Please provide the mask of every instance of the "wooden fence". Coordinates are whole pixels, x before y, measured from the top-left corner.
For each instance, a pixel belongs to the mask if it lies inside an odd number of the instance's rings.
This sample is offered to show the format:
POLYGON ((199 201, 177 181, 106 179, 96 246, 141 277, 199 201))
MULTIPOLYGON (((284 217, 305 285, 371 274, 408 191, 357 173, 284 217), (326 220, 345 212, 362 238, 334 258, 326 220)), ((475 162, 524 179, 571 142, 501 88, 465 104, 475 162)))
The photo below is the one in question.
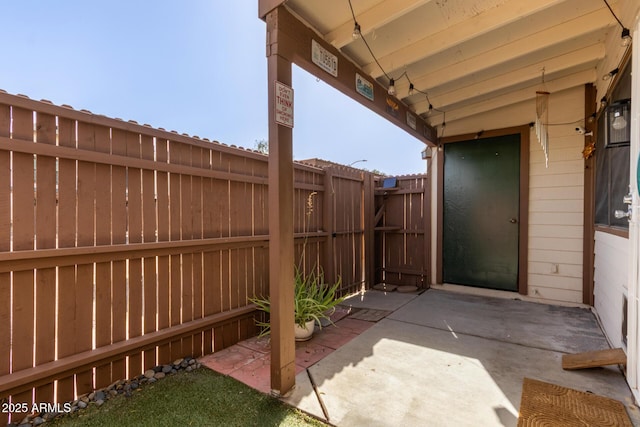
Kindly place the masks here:
POLYGON ((430 226, 431 218, 430 181, 428 175, 412 175, 395 178, 395 185, 389 188, 382 188, 382 184, 375 189, 375 198, 376 214, 374 219, 375 227, 375 281, 395 285, 416 286, 420 288, 428 288, 431 282, 430 271, 431 250, 430 245, 431 241, 430 226))
MULTIPOLYGON (((135 377, 151 367, 185 356, 197 357, 224 348, 254 334, 255 307, 247 302, 249 297, 268 294, 268 220, 267 157, 259 153, 77 110, 0 92, 0 398, 15 403, 62 403, 121 379, 135 377)), ((370 174, 339 167, 320 168, 299 164, 295 168, 295 215, 296 251, 301 269, 322 268, 328 281, 342 280, 344 293, 358 290, 373 279, 373 243, 373 178, 370 174)), ((9 421, 8 413, 1 413, 0 424, 9 421)), ((23 413, 12 418, 19 422, 23 413)))

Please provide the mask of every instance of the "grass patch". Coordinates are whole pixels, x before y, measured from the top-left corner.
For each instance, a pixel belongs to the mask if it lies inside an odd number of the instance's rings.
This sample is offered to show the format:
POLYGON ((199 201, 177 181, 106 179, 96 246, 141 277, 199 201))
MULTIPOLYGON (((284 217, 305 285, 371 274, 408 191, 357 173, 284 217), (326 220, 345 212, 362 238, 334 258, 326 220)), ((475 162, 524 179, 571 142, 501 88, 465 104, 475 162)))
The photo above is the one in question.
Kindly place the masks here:
POLYGON ((127 426, 274 426, 325 426, 327 425, 288 406, 277 399, 259 392, 233 379, 205 368, 201 368, 188 372, 181 372, 167 377, 153 384, 147 384, 134 392, 133 396, 128 398, 123 395, 118 395, 99 407, 92 404, 85 410, 57 418, 47 425, 60 426, 94 426, 98 427, 127 426))

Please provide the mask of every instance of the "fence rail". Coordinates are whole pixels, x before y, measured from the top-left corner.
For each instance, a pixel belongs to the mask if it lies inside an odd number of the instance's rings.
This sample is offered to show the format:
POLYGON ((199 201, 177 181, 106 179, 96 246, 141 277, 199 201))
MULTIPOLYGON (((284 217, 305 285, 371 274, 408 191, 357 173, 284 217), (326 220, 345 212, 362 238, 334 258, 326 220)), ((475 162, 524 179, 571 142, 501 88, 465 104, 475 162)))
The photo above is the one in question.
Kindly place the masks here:
MULTIPOLYGON (((123 378, 135 377, 150 368, 186 356, 197 357, 226 347, 254 334, 254 307, 247 302, 249 297, 268 294, 268 218, 267 157, 259 153, 73 109, 0 92, 0 344, 0 397, 19 403, 64 402, 123 378)), ((358 290, 367 283, 370 267, 366 264, 367 209, 373 210, 373 178, 370 174, 338 167, 322 169, 298 163, 295 168, 295 210, 296 256, 302 269, 322 268, 328 281, 342 280, 344 292, 358 290)), ((0 414, 0 423, 9 421, 7 414, 0 414)))

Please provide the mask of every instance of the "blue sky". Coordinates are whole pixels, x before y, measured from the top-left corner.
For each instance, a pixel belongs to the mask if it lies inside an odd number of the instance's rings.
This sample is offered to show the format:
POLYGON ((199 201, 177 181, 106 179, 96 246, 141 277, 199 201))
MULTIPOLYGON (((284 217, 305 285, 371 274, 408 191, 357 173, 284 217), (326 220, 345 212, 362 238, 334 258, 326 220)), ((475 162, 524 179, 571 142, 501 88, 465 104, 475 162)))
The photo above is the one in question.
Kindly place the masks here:
MULTIPOLYGON (((257 16, 257 0, 226 2, 214 0, 160 0, 149 2, 139 0, 77 1, 20 0, 0 2, 2 57, 0 68, 0 88, 11 94, 24 94, 33 99, 47 99, 56 104, 66 104, 98 114, 120 118, 253 149, 256 140, 267 139, 267 85, 265 47, 265 25, 257 16)), ((358 166, 394 175, 423 172, 426 164, 420 158, 422 143, 294 65, 293 82, 295 98, 294 159, 318 157, 345 164, 364 159, 358 166)))

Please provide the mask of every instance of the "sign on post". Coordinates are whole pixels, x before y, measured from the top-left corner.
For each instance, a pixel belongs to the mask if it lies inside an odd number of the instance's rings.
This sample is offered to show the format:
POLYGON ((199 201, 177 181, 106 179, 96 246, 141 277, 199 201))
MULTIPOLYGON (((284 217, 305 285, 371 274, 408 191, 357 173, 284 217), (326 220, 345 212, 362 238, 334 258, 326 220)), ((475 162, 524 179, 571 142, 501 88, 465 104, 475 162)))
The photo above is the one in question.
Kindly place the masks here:
POLYGON ((293 103, 294 99, 293 89, 290 87, 280 82, 275 81, 275 103, 274 107, 275 113, 275 123, 292 128, 294 127, 293 111, 294 105, 293 103))

